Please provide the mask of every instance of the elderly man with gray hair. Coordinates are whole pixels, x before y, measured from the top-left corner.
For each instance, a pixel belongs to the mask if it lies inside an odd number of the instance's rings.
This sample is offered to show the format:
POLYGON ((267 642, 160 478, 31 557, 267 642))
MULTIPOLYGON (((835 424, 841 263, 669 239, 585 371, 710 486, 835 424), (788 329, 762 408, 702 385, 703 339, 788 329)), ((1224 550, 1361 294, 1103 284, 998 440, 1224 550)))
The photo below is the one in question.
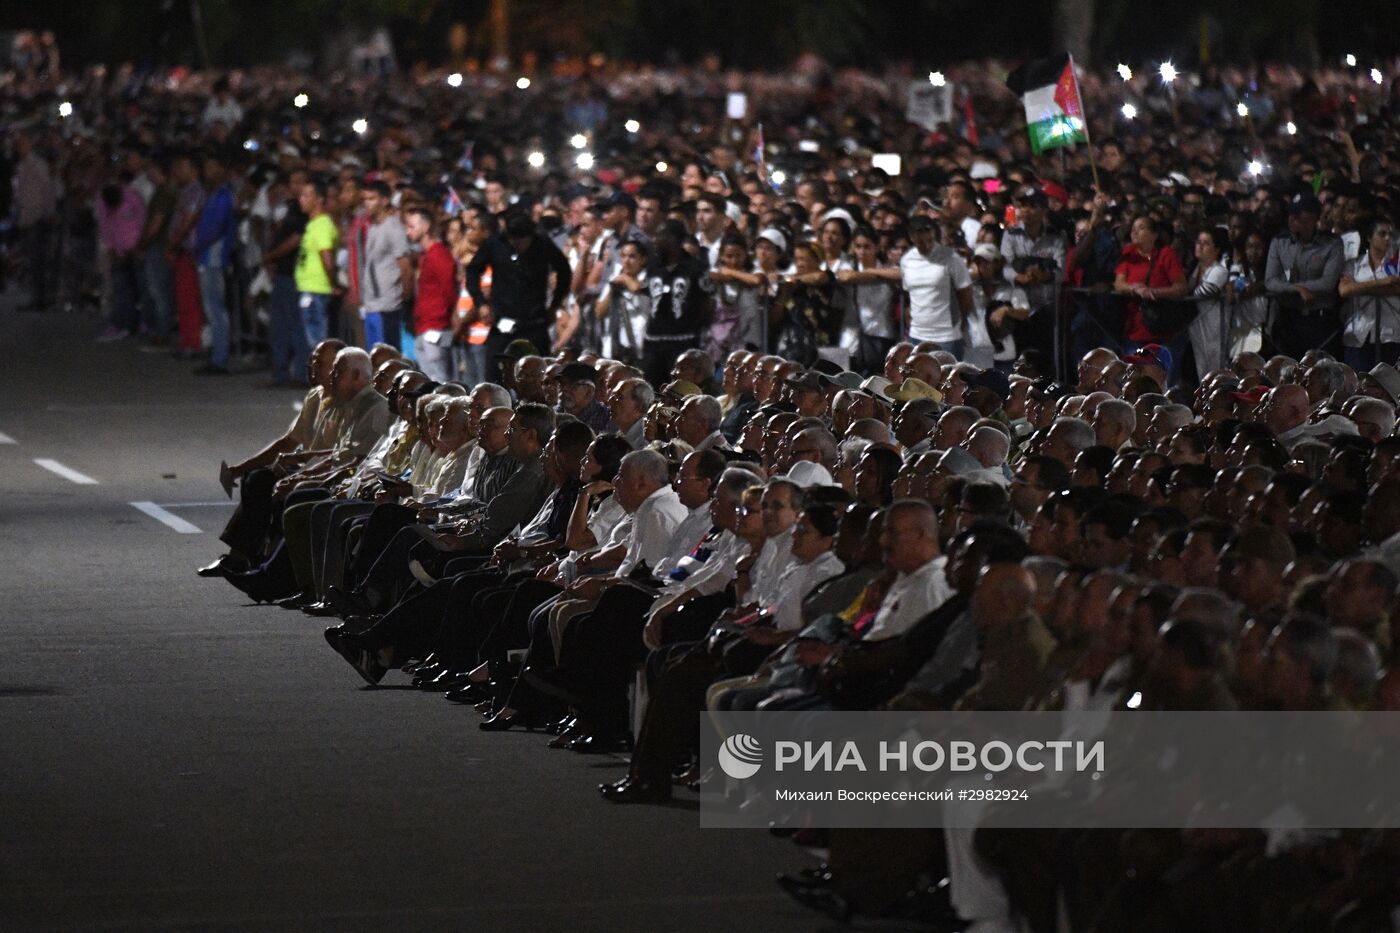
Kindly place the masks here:
POLYGON ((1133 405, 1121 399, 1110 399, 1099 404, 1093 418, 1096 443, 1116 451, 1132 443, 1137 424, 1137 416, 1133 405))

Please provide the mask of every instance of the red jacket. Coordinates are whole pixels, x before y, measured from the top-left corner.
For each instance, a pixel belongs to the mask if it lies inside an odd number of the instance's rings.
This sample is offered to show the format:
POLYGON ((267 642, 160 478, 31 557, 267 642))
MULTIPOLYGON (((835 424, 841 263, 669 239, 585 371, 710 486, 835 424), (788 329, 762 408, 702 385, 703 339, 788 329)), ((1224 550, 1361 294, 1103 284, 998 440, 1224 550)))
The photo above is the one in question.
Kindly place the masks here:
POLYGON ((449 249, 441 241, 435 241, 424 253, 419 261, 413 313, 413 330, 416 336, 431 330, 450 330, 452 313, 457 301, 456 265, 449 249))

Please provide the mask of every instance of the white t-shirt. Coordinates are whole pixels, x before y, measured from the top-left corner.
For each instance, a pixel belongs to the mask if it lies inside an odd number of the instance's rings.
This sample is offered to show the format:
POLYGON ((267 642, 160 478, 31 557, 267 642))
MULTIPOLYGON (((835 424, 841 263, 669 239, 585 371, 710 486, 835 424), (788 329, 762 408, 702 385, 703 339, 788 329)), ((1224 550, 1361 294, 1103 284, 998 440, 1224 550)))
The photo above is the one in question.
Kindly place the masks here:
POLYGON ((916 342, 925 340, 948 344, 962 339, 962 329, 954 323, 953 304, 957 299, 956 293, 972 284, 970 273, 962 259, 950 249, 941 245, 936 245, 927 257, 914 248, 905 252, 900 263, 904 288, 909 294, 910 339, 916 342))
MULTIPOLYGON (((1344 304, 1343 345, 1347 347, 1361 347, 1371 345, 1376 342, 1376 319, 1380 316, 1379 338, 1381 343, 1394 343, 1400 341, 1400 296, 1360 295, 1348 299, 1344 304)), ((1352 262, 1349 270, 1355 283, 1362 284, 1386 278, 1384 266, 1372 267, 1368 253, 1352 262)))

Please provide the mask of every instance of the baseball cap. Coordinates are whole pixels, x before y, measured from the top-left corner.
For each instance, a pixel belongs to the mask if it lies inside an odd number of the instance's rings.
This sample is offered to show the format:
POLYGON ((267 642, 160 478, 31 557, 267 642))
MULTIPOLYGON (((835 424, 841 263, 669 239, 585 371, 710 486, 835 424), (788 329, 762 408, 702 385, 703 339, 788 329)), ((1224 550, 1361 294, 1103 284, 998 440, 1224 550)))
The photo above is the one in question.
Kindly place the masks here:
POLYGON ((495 360, 517 360, 523 357, 537 354, 537 349, 531 341, 522 338, 511 341, 502 352, 495 354, 495 360))
POLYGON ((973 250, 973 255, 974 259, 981 259, 987 261, 993 261, 1001 255, 999 251, 995 245, 990 243, 978 243, 973 250))
POLYGON ((625 191, 618 190, 600 201, 602 205, 609 208, 618 206, 622 206, 634 211, 636 207, 636 200, 632 195, 625 191))
POLYGON ((1173 358, 1169 350, 1159 344, 1151 343, 1143 346, 1139 353, 1122 356, 1123 361, 1131 365, 1146 365, 1159 366, 1165 371, 1170 372, 1173 358))
POLYGON ((823 392, 825 388, 821 374, 813 370, 809 370, 784 380, 786 384, 798 390, 823 392))
POLYGON ((1009 378, 1005 373, 995 369, 983 369, 977 373, 965 376, 963 379, 968 388, 982 388, 992 392, 1004 402, 1010 397, 1011 393, 1009 378))
POLYGON ((781 231, 773 227, 769 227, 761 231, 756 239, 768 241, 781 252, 785 252, 787 247, 787 238, 781 231))
POLYGON ((1321 211, 1321 204, 1318 198, 1310 193, 1297 194, 1289 203, 1288 214, 1293 215, 1305 213, 1320 215, 1321 211))
POLYGON ((1269 387, 1262 386, 1257 386, 1245 391, 1236 391, 1230 393, 1231 397, 1237 402, 1253 406, 1258 405, 1269 392, 1269 387))
POLYGON ((1061 185, 1052 181, 1043 181, 1040 187, 1047 199, 1055 200, 1066 204, 1069 200, 1069 196, 1067 190, 1061 185))
POLYGON ((893 384, 888 378, 874 374, 861 383, 860 390, 887 403, 893 401, 889 393, 890 388, 893 384))
POLYGON ((600 380, 598 372, 589 364, 581 362, 572 362, 565 365, 560 371, 559 380, 561 384, 572 384, 582 382, 589 382, 597 386, 600 380))
POLYGON ((1056 401, 1072 393, 1071 387, 1049 378, 1042 378, 1034 383, 1029 391, 1030 396, 1041 401, 1056 401))
POLYGON ((1025 186, 1017 191, 1013 201, 1033 204, 1044 207, 1048 205, 1048 200, 1044 191, 1034 186, 1025 186))

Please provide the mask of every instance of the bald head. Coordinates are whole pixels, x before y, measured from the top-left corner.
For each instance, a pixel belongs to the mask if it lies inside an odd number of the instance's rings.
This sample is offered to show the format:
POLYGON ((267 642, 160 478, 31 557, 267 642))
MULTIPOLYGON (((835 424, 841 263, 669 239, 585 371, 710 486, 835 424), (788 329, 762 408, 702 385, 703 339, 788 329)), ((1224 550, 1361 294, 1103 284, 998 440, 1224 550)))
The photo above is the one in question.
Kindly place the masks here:
POLYGON ((997 467, 1005 463, 1010 447, 1010 441, 1006 434, 990 426, 984 426, 975 429, 969 436, 966 449, 986 468, 997 467))
POLYGON ((1311 407, 1307 391, 1302 386, 1294 384, 1282 384, 1271 390, 1265 414, 1265 423, 1277 436, 1302 424, 1307 420, 1311 407))
POLYGON ((1030 570, 1016 563, 994 563, 983 569, 973 594, 971 609, 973 621, 983 631, 999 628, 1020 617, 1034 605, 1037 591, 1036 578, 1030 570))

